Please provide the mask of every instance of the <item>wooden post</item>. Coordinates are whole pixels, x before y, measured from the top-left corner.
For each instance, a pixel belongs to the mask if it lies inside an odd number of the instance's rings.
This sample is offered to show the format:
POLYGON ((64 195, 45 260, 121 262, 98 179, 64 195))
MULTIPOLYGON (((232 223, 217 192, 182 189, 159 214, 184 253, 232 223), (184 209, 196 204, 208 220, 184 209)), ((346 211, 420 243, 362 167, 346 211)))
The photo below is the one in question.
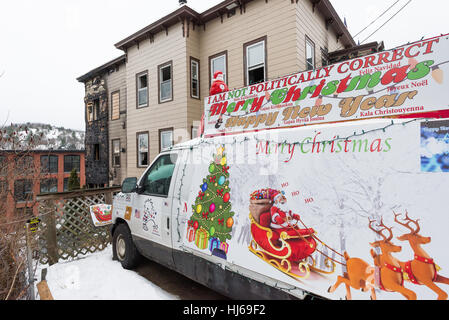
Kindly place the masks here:
POLYGON ((112 192, 110 191, 106 191, 105 194, 105 203, 107 204, 111 204, 112 206, 112 192))
POLYGON ((46 235, 47 245, 47 251, 49 262, 48 260, 49 265, 57 264, 58 260, 57 238, 56 233, 56 221, 54 204, 54 200, 50 200, 53 205, 54 211, 49 214, 46 215, 46 223, 47 231, 46 235))
POLYGON ((34 275, 32 261, 31 241, 30 232, 30 223, 26 222, 26 252, 27 260, 28 274, 28 278, 29 292, 30 300, 35 300, 34 281, 34 275))

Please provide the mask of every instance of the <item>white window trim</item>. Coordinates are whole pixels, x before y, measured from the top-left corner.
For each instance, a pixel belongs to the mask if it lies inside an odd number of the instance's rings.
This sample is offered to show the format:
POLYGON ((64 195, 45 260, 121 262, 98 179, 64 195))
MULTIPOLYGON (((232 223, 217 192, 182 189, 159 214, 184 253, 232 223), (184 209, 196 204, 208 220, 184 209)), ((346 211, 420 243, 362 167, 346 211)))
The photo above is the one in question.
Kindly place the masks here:
POLYGON ((311 70, 315 69, 315 62, 316 64, 315 57, 315 46, 313 42, 309 39, 306 36, 306 49, 305 54, 306 70, 311 70), (307 48, 308 44, 311 48, 312 50, 312 69, 308 69, 309 65, 309 64, 307 60, 307 48))
POLYGON ((222 54, 222 55, 212 58, 211 58, 210 62, 211 78, 211 85, 213 82, 214 78, 214 74, 216 70, 213 69, 214 61, 219 59, 222 58, 223 58, 224 62, 224 70, 222 71, 223 73, 223 80, 227 85, 227 76, 226 72, 227 68, 226 61, 226 54, 222 54))
POLYGON ((145 74, 138 75, 137 78, 137 108, 140 108, 148 106, 148 73, 143 73, 145 74), (144 104, 140 104, 140 92, 142 91, 146 91, 147 102, 144 104), (143 76, 147 77, 147 86, 143 88, 139 88, 140 82, 140 78, 145 77, 143 76))
POLYGON ((161 103, 164 102, 169 101, 173 99, 173 83, 172 78, 173 76, 172 63, 168 63, 159 67, 159 99, 161 103), (162 84, 166 84, 164 83, 170 83, 170 96, 164 99, 162 97, 162 84), (165 81, 162 81, 162 72, 164 68, 168 68, 166 67, 170 67, 170 79, 165 81))
POLYGON ((265 41, 263 40, 259 41, 259 42, 246 46, 246 68, 245 73, 246 71, 246 85, 249 85, 249 71, 259 68, 263 65, 264 71, 264 81, 266 81, 266 60, 265 41), (259 45, 261 42, 262 44, 262 48, 264 57, 263 62, 264 63, 256 65, 254 66, 249 67, 249 49, 252 47, 259 45))
POLYGON ((195 60, 191 60, 191 66, 190 64, 191 72, 191 89, 192 87, 191 93, 192 91, 191 97, 199 99, 199 62, 195 60), (193 73, 193 64, 197 65, 196 66, 196 79, 195 79, 197 83, 197 95, 194 95, 193 92, 193 80, 194 82, 193 73))

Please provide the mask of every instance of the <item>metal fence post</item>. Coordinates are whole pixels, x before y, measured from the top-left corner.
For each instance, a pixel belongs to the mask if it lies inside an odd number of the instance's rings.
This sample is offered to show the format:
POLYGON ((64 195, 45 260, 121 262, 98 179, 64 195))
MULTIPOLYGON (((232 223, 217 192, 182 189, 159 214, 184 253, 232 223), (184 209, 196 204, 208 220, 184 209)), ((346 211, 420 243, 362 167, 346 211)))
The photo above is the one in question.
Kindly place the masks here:
POLYGON ((34 281, 34 274, 33 269, 32 256, 30 230, 30 223, 26 222, 26 248, 27 254, 26 252, 27 260, 28 274, 29 294, 31 300, 35 300, 34 281))

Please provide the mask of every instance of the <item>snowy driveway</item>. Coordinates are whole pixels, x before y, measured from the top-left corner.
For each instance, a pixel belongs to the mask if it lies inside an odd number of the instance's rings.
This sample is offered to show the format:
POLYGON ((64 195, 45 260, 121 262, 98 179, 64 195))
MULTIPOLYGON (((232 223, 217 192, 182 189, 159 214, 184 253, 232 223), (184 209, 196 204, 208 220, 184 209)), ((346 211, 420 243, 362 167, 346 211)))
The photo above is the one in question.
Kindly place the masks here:
MULTIPOLYGON (((202 286, 179 274, 151 261, 144 260, 137 270, 133 271, 123 269, 118 261, 112 261, 112 247, 110 246, 103 251, 87 255, 80 259, 68 262, 60 262, 47 268, 47 283, 55 300, 166 300, 203 299, 220 300, 226 298, 202 286)), ((40 280, 41 271, 37 269, 36 279, 40 280)))

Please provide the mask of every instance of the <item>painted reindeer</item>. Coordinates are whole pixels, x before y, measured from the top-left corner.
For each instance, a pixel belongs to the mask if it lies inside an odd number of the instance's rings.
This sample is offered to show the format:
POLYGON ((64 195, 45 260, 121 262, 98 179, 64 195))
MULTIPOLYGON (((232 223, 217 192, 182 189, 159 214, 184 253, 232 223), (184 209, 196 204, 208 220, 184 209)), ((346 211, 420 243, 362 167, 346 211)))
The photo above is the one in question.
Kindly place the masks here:
POLYGON ((448 298, 448 294, 437 286, 435 282, 440 283, 449 284, 449 279, 437 274, 436 266, 433 260, 421 247, 421 245, 431 243, 431 237, 424 237, 419 234, 420 228, 418 221, 418 219, 413 220, 408 216, 408 212, 406 210, 405 219, 406 222, 400 222, 397 217, 401 215, 394 212, 394 221, 399 224, 409 229, 411 233, 400 235, 402 236, 396 238, 401 241, 408 241, 414 253, 414 259, 405 263, 401 263, 401 267, 407 274, 410 281, 415 284, 426 286, 438 294, 438 300, 445 300, 448 298), (410 223, 414 224, 416 228, 411 227, 410 223))
POLYGON ((371 299, 376 301, 376 296, 374 288, 374 267, 370 266, 367 262, 359 258, 350 257, 345 250, 344 256, 346 263, 347 272, 342 276, 338 276, 335 284, 328 288, 328 292, 331 293, 335 291, 340 285, 340 284, 344 283, 346 287, 346 300, 352 300, 351 292, 351 288, 358 290, 361 289, 364 293, 371 289, 371 299))
POLYGON ((369 220, 369 228, 382 237, 384 239, 369 244, 374 248, 381 248, 381 254, 379 255, 371 248, 371 254, 374 260, 374 264, 378 269, 380 274, 378 278, 380 288, 385 291, 396 292, 401 293, 407 300, 416 300, 416 293, 408 289, 403 286, 404 281, 402 269, 399 260, 393 257, 390 253, 399 252, 403 249, 402 248, 393 244, 390 240, 394 237, 391 229, 384 225, 382 218, 381 223, 377 225, 383 229, 377 230, 372 227, 372 223, 376 221, 369 220), (389 233, 388 237, 381 233, 386 229, 389 233))

